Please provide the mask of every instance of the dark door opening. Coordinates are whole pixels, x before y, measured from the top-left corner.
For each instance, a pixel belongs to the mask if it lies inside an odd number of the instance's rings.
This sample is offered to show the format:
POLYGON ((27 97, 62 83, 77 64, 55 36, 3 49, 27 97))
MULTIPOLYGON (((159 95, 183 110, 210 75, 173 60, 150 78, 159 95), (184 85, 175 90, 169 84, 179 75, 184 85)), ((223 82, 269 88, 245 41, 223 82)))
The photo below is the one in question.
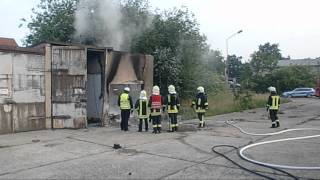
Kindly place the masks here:
POLYGON ((103 112, 104 86, 105 76, 104 78, 105 53, 104 51, 94 50, 87 49, 87 53, 87 114, 88 126, 100 126, 101 124, 101 120, 103 112))

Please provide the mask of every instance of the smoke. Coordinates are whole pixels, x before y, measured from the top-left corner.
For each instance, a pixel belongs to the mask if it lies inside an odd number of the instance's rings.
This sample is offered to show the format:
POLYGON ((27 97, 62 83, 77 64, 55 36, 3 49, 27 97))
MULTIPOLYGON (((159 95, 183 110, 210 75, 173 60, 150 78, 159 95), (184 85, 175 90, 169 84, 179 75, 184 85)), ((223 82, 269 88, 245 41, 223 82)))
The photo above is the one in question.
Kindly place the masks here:
POLYGON ((150 19, 145 21, 141 26, 138 22, 138 25, 135 21, 131 21, 127 14, 123 14, 122 7, 119 0, 80 0, 77 6, 75 21, 74 25, 76 30, 75 39, 77 41, 84 44, 94 45, 104 47, 112 47, 118 50, 129 51, 132 38, 140 33, 151 24, 150 19))

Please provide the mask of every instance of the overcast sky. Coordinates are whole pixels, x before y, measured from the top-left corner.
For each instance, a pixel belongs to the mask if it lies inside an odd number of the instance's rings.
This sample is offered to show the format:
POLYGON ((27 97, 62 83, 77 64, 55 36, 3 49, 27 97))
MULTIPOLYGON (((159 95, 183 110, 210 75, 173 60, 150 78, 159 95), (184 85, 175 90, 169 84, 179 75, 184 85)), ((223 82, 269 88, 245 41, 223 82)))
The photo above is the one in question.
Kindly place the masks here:
MULTIPOLYGON (((150 0, 152 8, 169 9, 169 8, 185 6, 189 8, 195 15, 200 25, 201 32, 207 36, 212 49, 217 49, 223 51, 224 56, 226 49, 226 38, 241 29, 243 33, 237 35, 229 40, 229 54, 235 54, 239 56, 243 56, 245 60, 249 58, 253 51, 257 50, 259 45, 267 42, 278 43, 282 51, 283 57, 289 55, 294 58, 320 57, 320 25, 319 21, 320 15, 320 0, 150 0)), ((31 14, 31 8, 35 7, 40 0, 0 0, 0 37, 14 37, 21 46, 21 41, 28 31, 26 28, 17 28, 22 17, 28 18, 31 14)))

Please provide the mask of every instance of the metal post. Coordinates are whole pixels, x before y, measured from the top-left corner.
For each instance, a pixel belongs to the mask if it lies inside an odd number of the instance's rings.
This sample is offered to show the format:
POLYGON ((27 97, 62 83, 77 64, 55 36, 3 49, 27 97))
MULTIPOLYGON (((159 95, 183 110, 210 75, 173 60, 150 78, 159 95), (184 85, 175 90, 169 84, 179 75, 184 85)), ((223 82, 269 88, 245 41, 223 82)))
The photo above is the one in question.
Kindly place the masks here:
POLYGON ((226 53, 225 68, 225 76, 226 84, 228 84, 228 77, 229 79, 228 72, 228 64, 229 66, 228 61, 228 39, 226 39, 226 53))
POLYGON ((243 31, 244 30, 239 30, 239 31, 233 34, 226 39, 226 52, 225 67, 225 77, 227 85, 228 83, 228 78, 229 80, 228 71, 228 64, 229 66, 228 61, 228 45, 229 47, 228 43, 229 39, 230 39, 236 35, 242 33, 243 31))

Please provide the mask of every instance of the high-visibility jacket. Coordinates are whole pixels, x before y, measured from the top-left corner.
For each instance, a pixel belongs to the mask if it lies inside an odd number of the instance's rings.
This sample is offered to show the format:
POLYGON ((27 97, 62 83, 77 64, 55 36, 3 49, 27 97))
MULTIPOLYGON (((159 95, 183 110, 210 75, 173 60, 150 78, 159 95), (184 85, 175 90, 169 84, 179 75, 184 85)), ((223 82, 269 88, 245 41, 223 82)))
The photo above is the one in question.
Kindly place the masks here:
POLYGON ((135 108, 137 110, 138 114, 138 118, 141 119, 147 119, 149 117, 148 108, 148 101, 147 99, 143 100, 144 99, 140 99, 136 101, 135 108))
POLYGON ((196 96, 196 97, 192 102, 192 107, 196 109, 194 110, 198 113, 205 113, 206 111, 207 108, 208 110, 208 105, 207 98, 206 94, 202 93, 198 93, 196 96))
POLYGON ((150 107, 151 111, 151 116, 157 116, 161 115, 161 111, 163 106, 163 102, 162 97, 161 95, 152 95, 149 100, 149 102, 148 106, 150 107))
POLYGON ((177 94, 169 94, 166 98, 166 99, 165 103, 167 108, 167 112, 170 114, 173 114, 178 113, 180 105, 179 98, 177 94))
POLYGON ((119 105, 121 110, 128 110, 132 109, 132 102, 131 98, 128 93, 123 93, 119 96, 118 105, 119 105))
POLYGON ((267 105, 270 110, 279 110, 280 104, 280 96, 276 95, 270 95, 268 100, 268 104, 267 105))

